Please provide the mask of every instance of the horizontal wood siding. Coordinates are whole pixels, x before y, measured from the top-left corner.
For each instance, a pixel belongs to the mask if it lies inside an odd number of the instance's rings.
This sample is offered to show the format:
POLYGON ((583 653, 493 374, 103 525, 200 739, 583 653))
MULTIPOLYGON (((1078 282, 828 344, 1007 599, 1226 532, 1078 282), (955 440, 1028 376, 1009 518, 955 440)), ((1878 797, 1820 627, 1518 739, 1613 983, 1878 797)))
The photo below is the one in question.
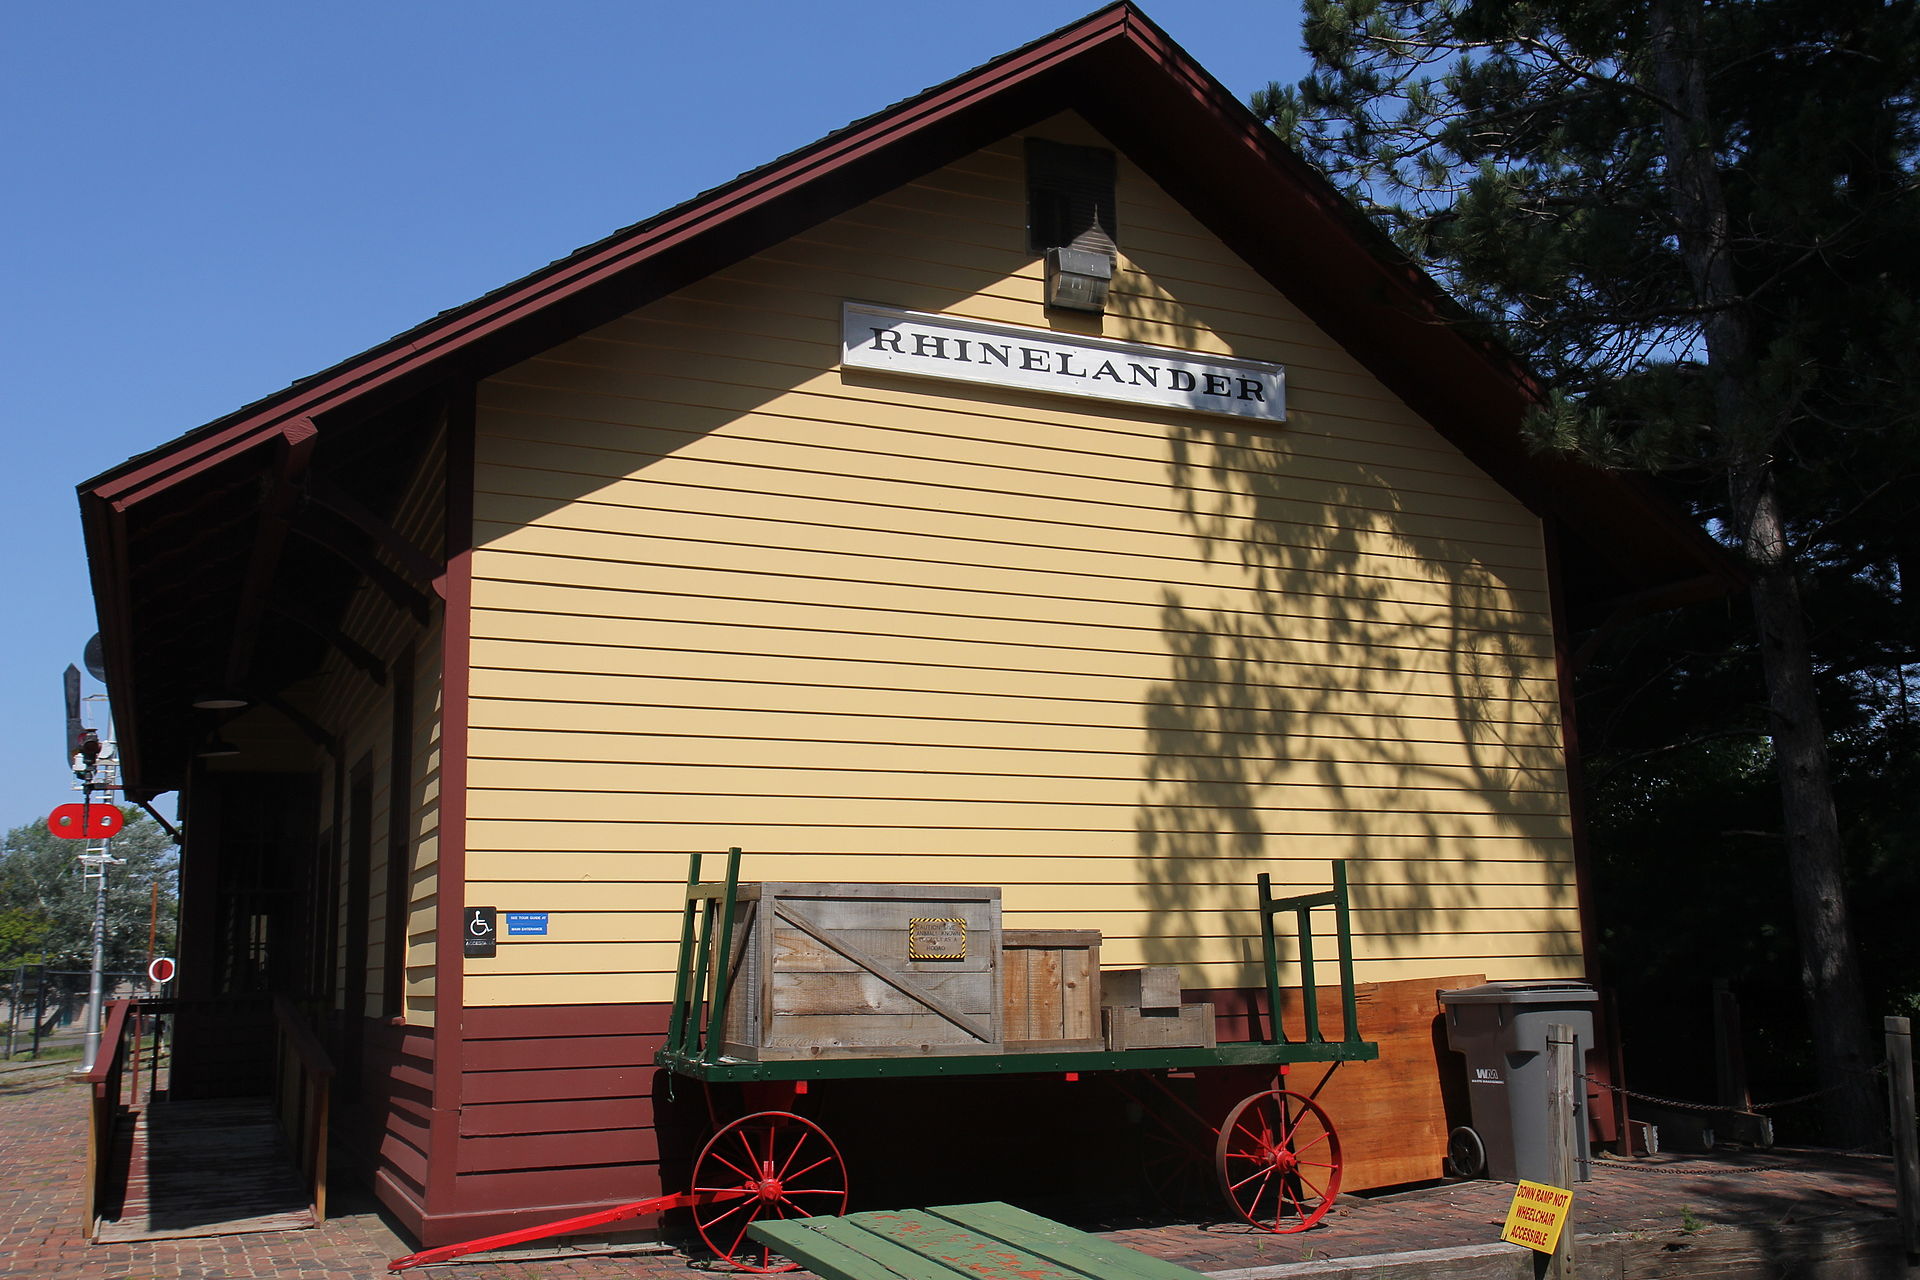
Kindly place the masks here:
POLYGON ((662 1193, 660 1150, 654 1111, 656 1075, 651 1056, 664 1042, 666 1006, 573 1006, 469 1009, 466 1016, 459 1134, 454 1152, 454 1188, 447 1202, 466 1222, 478 1216, 521 1225, 588 1209, 662 1193))
MULTIPOLYGON (((1105 964, 1176 963, 1190 988, 1257 983, 1251 879, 1266 869, 1290 889, 1325 885, 1329 858, 1350 857, 1362 978, 1572 975, 1581 971, 1545 556, 1538 522, 1122 158, 1114 304, 1104 319, 1045 312, 1039 263, 1025 248, 1022 142, 1014 137, 486 381, 478 396, 467 901, 553 913, 546 937, 502 937, 497 957, 467 962, 469 1007, 664 1000, 668 996, 686 852, 745 847, 747 878, 1001 885, 1010 928, 1099 928, 1105 964), (1284 362, 1290 418, 1275 426, 838 369, 843 299, 1284 362)), ((1033 131, 1062 141, 1100 141, 1066 116, 1033 131)))

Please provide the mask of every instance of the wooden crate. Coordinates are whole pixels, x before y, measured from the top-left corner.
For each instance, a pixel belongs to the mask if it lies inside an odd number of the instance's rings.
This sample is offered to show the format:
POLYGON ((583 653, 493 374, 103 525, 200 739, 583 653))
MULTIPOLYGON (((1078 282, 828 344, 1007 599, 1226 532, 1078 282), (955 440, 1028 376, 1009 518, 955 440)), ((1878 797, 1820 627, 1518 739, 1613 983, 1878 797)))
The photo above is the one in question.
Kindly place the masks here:
POLYGON ((1150 1010, 1178 1009, 1183 1002, 1178 966, 1157 965, 1133 969, 1107 970, 1101 977, 1101 1003, 1150 1010))
POLYGON ((1145 1010, 1129 1006, 1106 1005, 1102 1009, 1105 1026, 1106 1047, 1113 1051, 1156 1048, 1216 1047, 1214 1008, 1211 1003, 1188 1003, 1171 1010, 1145 1010))
POLYGON ((1001 978, 1005 1016, 1005 1038, 1009 1052, 1062 1049, 1101 1049, 1103 1043, 1099 1010, 1101 1001, 1100 934, 1098 930, 1007 930, 1003 933, 1001 978))
POLYGON ((841 1057, 998 1053, 1003 1051, 999 888, 761 882, 738 885, 731 986, 720 1049, 725 1056, 748 1061, 841 1057))

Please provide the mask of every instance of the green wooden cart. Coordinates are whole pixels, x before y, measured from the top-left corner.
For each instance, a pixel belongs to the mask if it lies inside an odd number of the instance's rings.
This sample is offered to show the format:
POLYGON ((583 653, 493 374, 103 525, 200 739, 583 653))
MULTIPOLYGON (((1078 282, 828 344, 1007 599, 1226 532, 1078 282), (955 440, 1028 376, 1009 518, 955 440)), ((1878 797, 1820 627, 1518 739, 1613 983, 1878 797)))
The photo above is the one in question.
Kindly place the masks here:
MULTIPOLYGON (((1295 915, 1304 1004, 1304 1037, 1289 1041, 1270 1011, 1266 1039, 1211 1047, 838 1057, 830 1052, 796 1060, 750 1061, 728 1056, 719 1047, 734 984, 734 966, 716 959, 736 956, 740 850, 729 851, 723 880, 702 881, 700 855, 691 858, 667 1044, 654 1057, 659 1066, 706 1085, 739 1084, 755 1109, 718 1127, 694 1161, 688 1202, 701 1237, 717 1256, 746 1271, 780 1271, 794 1265, 747 1233, 762 1220, 842 1214, 847 1204, 847 1172, 838 1147, 819 1124, 797 1113, 798 1101, 811 1081, 999 1076, 1109 1076, 1129 1091, 1155 1091, 1155 1117, 1185 1114, 1182 1125, 1196 1123, 1212 1138, 1211 1162, 1218 1185, 1235 1215, 1258 1228, 1280 1232, 1305 1230, 1327 1213, 1340 1189, 1341 1163, 1339 1134, 1314 1098, 1279 1087, 1290 1065, 1375 1059, 1379 1048, 1358 1035, 1345 863, 1333 862, 1330 890, 1276 899, 1264 873, 1257 886, 1268 1011, 1279 1010, 1281 985, 1274 921, 1283 912, 1295 915), (1229 1067, 1272 1068, 1273 1085, 1241 1099, 1216 1123, 1201 1116, 1165 1083, 1167 1075, 1229 1067), (1326 908, 1334 911, 1345 1037, 1330 1041, 1320 1032, 1310 912, 1326 908)), ((1169 1133, 1174 1150, 1191 1147, 1188 1138, 1169 1133)))

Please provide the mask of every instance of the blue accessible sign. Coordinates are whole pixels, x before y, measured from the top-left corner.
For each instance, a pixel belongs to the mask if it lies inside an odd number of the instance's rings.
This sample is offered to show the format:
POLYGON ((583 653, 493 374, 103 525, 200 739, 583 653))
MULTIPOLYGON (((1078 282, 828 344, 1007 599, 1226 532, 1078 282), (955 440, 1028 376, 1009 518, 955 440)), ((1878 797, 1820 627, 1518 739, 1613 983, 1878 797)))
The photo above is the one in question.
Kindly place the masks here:
POLYGON ((506 923, 506 932, 508 936, 544 936, 548 934, 550 912, 509 911, 505 913, 506 923))

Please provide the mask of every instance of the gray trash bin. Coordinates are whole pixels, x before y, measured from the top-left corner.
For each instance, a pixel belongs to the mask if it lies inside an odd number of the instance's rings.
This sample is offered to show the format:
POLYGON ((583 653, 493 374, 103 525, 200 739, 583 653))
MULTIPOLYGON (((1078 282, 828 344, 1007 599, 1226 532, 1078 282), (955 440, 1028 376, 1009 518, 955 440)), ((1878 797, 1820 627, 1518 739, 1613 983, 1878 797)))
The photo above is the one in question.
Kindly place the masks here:
MULTIPOLYGON (((1495 1180, 1553 1182, 1548 1163, 1548 1121, 1547 1028, 1555 1023, 1570 1026, 1576 1039, 1575 1070, 1584 1073, 1585 1052, 1594 1041, 1592 1007, 1598 998, 1592 986, 1572 980, 1497 981, 1438 993, 1444 1007, 1449 1047, 1466 1055, 1473 1135, 1459 1135, 1450 1146, 1450 1164, 1468 1164, 1475 1134, 1484 1153, 1486 1174, 1495 1180)), ((1575 1143, 1576 1180, 1590 1179, 1586 1089, 1575 1088, 1575 1132, 1584 1139, 1575 1143)))

